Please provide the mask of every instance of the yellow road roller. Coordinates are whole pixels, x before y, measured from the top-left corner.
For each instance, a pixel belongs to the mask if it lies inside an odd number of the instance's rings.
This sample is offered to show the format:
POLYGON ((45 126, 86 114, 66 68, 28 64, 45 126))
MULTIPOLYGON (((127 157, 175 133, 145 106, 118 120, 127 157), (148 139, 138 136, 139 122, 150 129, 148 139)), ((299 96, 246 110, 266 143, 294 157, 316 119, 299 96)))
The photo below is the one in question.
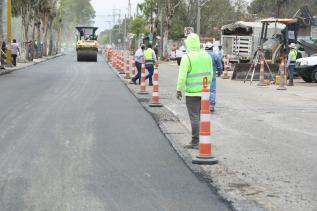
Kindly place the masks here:
POLYGON ((98 45, 96 33, 98 27, 87 27, 79 26, 81 27, 76 27, 77 31, 78 31, 76 47, 77 57, 77 61, 90 61, 97 62, 98 45))

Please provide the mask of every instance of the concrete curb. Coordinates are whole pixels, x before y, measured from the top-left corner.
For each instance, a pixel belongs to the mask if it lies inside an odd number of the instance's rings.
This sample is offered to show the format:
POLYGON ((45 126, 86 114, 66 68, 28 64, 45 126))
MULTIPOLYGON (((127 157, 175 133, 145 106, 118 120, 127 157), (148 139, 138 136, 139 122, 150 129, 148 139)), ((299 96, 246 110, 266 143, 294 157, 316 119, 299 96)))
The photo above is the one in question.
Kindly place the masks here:
POLYGON ((25 66, 19 67, 10 68, 5 70, 0 70, 0 76, 2 75, 9 74, 15 71, 21 70, 34 65, 42 63, 61 56, 65 54, 61 53, 60 54, 56 54, 56 55, 40 59, 42 60, 40 61, 33 61, 26 64, 25 66))
MULTIPOLYGON (((136 90, 129 88, 129 81, 119 74, 117 72, 111 65, 106 62, 109 67, 112 71, 123 83, 127 88, 136 98, 146 111, 151 115, 163 134, 167 139, 174 150, 179 157, 183 161, 190 171, 196 175, 199 180, 207 184, 208 186, 219 198, 222 201, 227 205, 229 209, 236 211, 244 211, 247 209, 240 209, 239 207, 235 207, 235 203, 229 200, 223 195, 219 192, 219 188, 214 185, 212 177, 206 172, 202 166, 192 164, 192 156, 189 152, 189 150, 185 149, 177 140, 181 138, 188 140, 190 140, 190 135, 188 130, 185 126, 176 115, 172 112, 164 105, 158 108, 155 108, 148 106, 150 102, 151 97, 151 93, 148 95, 139 95, 136 90)), ((252 209, 255 210, 262 210, 260 209, 252 209)))

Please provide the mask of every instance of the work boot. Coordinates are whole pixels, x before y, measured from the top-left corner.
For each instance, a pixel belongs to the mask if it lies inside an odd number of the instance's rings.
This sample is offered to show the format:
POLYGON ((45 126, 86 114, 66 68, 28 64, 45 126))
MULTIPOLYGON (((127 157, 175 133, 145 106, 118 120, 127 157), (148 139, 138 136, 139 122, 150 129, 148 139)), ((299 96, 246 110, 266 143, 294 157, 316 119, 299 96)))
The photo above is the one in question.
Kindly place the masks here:
POLYGON ((189 149, 198 149, 198 143, 196 140, 195 142, 191 141, 191 142, 185 145, 184 148, 189 149))
POLYGON ((294 84, 292 80, 291 79, 287 85, 290 86, 294 86, 294 84))
POLYGON ((129 83, 130 84, 135 84, 136 86, 136 81, 132 79, 129 83))
POLYGON ((213 106, 210 107, 210 112, 213 113, 215 112, 215 107, 213 106))

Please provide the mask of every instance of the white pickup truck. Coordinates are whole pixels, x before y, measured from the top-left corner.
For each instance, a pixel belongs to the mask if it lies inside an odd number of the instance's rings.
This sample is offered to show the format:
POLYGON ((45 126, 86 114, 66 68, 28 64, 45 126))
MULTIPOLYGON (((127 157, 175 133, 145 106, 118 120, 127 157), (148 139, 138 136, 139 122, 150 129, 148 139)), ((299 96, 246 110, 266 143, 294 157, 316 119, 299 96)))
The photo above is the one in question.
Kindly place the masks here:
POLYGON ((297 74, 301 76, 305 82, 317 82, 317 54, 314 54, 309 57, 307 57, 301 58, 296 60, 296 68, 297 74))

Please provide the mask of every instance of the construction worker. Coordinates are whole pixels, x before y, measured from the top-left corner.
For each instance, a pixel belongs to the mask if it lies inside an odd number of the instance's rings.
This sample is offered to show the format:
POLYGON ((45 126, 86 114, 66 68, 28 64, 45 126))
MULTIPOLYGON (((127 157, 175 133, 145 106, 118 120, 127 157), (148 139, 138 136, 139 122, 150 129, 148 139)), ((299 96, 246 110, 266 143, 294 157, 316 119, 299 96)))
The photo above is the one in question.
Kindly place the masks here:
POLYGON ((207 42, 205 46, 205 49, 211 58, 213 63, 213 77, 210 88, 210 111, 214 113, 216 101, 216 71, 217 69, 218 73, 222 70, 222 63, 217 53, 213 51, 213 45, 211 42, 207 42))
POLYGON ((144 52, 145 66, 148 72, 148 75, 146 76, 146 80, 149 79, 149 86, 153 86, 152 78, 154 71, 154 65, 157 60, 156 54, 155 53, 153 49, 151 44, 149 44, 147 50, 144 52))
POLYGON ((136 52, 134 58, 135 56, 135 66, 137 69, 137 74, 132 78, 130 83, 132 84, 136 84, 136 81, 139 80, 139 84, 141 84, 141 75, 142 61, 144 57, 144 53, 145 45, 143 44, 141 44, 139 49, 136 52))
POLYGON ((218 71, 218 77, 219 77, 223 74, 224 66, 224 60, 223 62, 224 56, 224 51, 221 44, 220 46, 219 44, 218 49, 218 56, 222 64, 222 67, 220 71, 218 71))
POLYGON ((203 80, 206 76, 208 78, 208 87, 213 78, 213 66, 212 61, 210 57, 204 49, 200 50, 200 40, 198 34, 190 33, 185 41, 187 50, 185 55, 182 58, 180 66, 178 78, 177 91, 176 96, 178 100, 182 100, 182 92, 185 88, 186 96, 186 105, 190 119, 191 123, 192 133, 192 139, 190 143, 185 146, 185 148, 192 148, 197 149, 199 142, 199 131, 200 117, 201 101, 201 97, 203 86, 203 80))
POLYGON ((291 43, 289 46, 290 50, 288 57, 287 66, 288 70, 289 80, 288 86, 294 86, 294 81, 293 83, 294 78, 294 74, 296 62, 298 52, 297 52, 295 43, 291 43))

